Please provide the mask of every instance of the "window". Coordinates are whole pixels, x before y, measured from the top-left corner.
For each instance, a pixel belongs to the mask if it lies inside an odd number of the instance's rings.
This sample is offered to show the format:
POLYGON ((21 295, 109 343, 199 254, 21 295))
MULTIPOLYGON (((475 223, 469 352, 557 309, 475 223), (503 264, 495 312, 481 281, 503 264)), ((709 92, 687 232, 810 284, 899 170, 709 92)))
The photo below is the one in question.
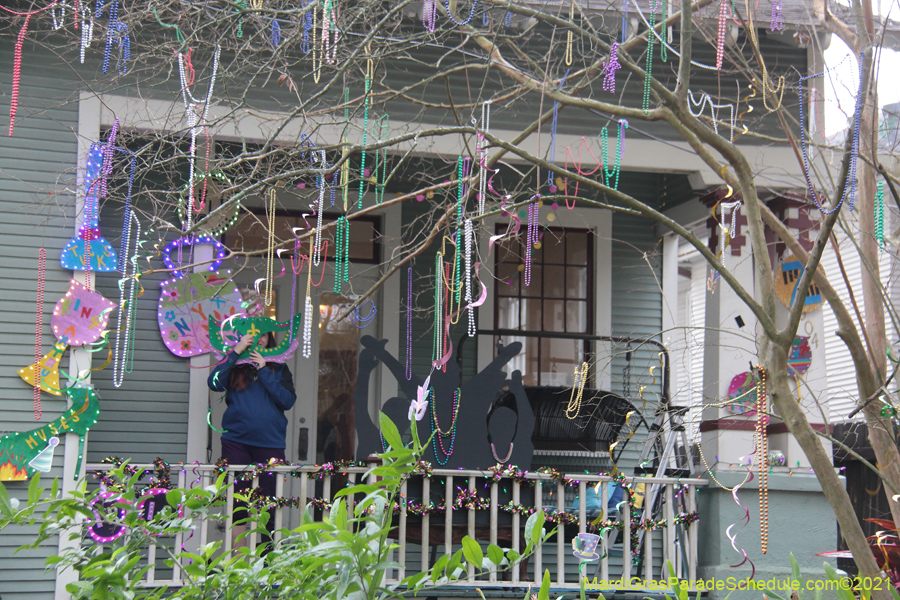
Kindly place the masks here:
MULTIPOLYGON (((268 231, 265 210, 252 208, 247 210, 224 236, 224 245, 236 251, 252 251, 265 250, 268 246, 268 231)), ((374 216, 354 218, 350 223, 349 253, 351 263, 380 263, 379 225, 380 219, 374 216)), ((294 238, 292 228, 301 228, 305 230, 315 226, 315 217, 307 216, 305 220, 302 215, 289 211, 277 210, 275 220, 275 238, 282 240, 294 238)), ((323 231, 323 240, 328 240, 327 259, 334 259, 334 237, 336 228, 332 227, 323 231)), ((337 215, 330 215, 326 213, 323 217, 323 225, 327 225, 337 220, 337 215)), ((309 242, 305 241, 300 254, 306 254, 309 250, 309 242)))
MULTIPOLYGON (((511 368, 522 370, 524 385, 569 386, 574 383, 574 371, 588 356, 589 341, 560 337, 553 334, 593 334, 593 243, 591 230, 545 228, 532 251, 530 285, 525 285, 524 242, 519 238, 503 238, 498 244, 495 267, 498 280, 495 287, 495 328, 501 330, 516 330, 542 333, 541 337, 508 337, 505 342, 517 340, 523 343, 525 351, 516 358, 511 368)), ((506 228, 498 225, 498 234, 506 228)))

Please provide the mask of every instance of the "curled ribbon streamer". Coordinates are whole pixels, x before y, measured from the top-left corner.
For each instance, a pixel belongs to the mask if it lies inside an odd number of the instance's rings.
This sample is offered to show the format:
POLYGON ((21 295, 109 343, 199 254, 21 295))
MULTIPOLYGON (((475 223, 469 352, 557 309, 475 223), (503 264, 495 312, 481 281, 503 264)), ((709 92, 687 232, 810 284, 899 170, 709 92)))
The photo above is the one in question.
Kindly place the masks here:
MULTIPOLYGON (((448 345, 448 350, 446 354, 438 360, 432 363, 433 369, 443 367, 449 360, 452 354, 453 347, 449 332, 451 319, 445 319, 445 339, 448 345)), ((458 313, 454 313, 455 316, 458 313)))
MULTIPOLYGON (((741 520, 730 525, 726 530, 726 535, 729 539, 734 550, 743 556, 743 560, 739 563, 735 565, 731 565, 732 568, 737 568, 749 562, 752 570, 750 580, 755 576, 755 566, 743 548, 738 548, 736 542, 737 534, 732 535, 731 531, 741 520)), ((739 506, 745 510, 745 514, 742 519, 745 527, 750 521, 750 513, 749 508, 741 503, 738 497, 738 490, 746 483, 752 481, 754 477, 751 469, 748 469, 749 473, 749 477, 745 482, 741 482, 732 489, 732 494, 735 501, 739 506)))
POLYGON ((513 231, 492 236, 489 238, 488 247, 488 255, 489 257, 494 243, 507 236, 508 235, 513 235, 517 234, 521 227, 521 222, 518 216, 514 213, 510 213, 505 210, 505 206, 506 198, 501 203, 501 209, 506 214, 512 217, 515 221, 515 227, 513 231))
POLYGON ((211 420, 211 414, 212 410, 211 405, 209 408, 208 406, 207 421, 208 425, 212 430, 221 434, 226 432, 227 434, 228 430, 222 430, 218 429, 212 425, 211 420))
POLYGON ((477 307, 482 306, 485 302, 487 298, 487 289, 485 285, 481 280, 479 274, 479 269, 481 264, 480 262, 474 264, 475 275, 481 285, 482 291, 481 295, 478 300, 466 306, 465 309, 470 310, 477 307))
POLYGON ((229 338, 225 334, 225 330, 226 326, 231 327, 232 331, 231 322, 235 319, 241 317, 247 317, 248 315, 244 313, 237 313, 226 318, 220 325, 220 334, 223 344, 227 346, 233 346, 237 345, 237 341, 233 344, 229 344, 229 338))

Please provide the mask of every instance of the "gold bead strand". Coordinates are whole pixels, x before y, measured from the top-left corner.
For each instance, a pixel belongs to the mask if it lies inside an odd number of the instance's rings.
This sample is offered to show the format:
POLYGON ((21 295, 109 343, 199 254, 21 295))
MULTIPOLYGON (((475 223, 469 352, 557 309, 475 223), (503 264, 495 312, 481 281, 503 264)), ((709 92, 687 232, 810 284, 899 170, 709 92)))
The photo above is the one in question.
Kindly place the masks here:
MULTIPOLYGON (((567 66, 571 66, 573 59, 573 39, 574 35, 571 27, 567 33, 567 38, 565 54, 565 62, 567 66)), ((575 4, 574 0, 572 0, 570 7, 569 18, 574 27, 575 4)))
POLYGON ((767 462, 768 452, 767 425, 766 421, 767 403, 766 375, 765 370, 761 365, 757 365, 757 369, 760 375, 760 381, 758 385, 757 400, 757 445, 759 485, 760 529, 761 553, 767 554, 769 513, 768 508, 768 466, 767 462))

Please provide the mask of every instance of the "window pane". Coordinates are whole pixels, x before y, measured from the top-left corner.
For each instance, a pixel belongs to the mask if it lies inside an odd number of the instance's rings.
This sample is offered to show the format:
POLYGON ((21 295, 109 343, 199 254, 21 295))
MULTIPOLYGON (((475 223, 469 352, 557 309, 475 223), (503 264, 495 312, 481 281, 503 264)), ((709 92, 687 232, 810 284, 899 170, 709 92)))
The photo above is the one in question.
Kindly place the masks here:
POLYGON ((521 263, 519 243, 517 239, 507 239, 498 245, 498 261, 517 264, 521 263))
POLYGON ((551 298, 561 298, 565 297, 565 272, 561 266, 547 266, 543 269, 546 274, 544 285, 544 296, 551 298))
POLYGON ((564 315, 565 302, 558 300, 545 300, 543 307, 544 318, 543 323, 544 326, 543 331, 550 331, 561 332, 565 331, 565 313, 564 315))
POLYGON ((581 350, 583 343, 579 340, 541 339, 541 385, 560 386, 571 386, 574 382, 574 369, 580 366, 583 360, 583 354, 581 350))
POLYGON ((563 232, 558 230, 545 230, 542 242, 544 250, 544 260, 545 264, 563 264, 565 261, 565 246, 563 232))
POLYGON ((497 280, 495 284, 498 296, 518 296, 520 287, 520 277, 515 264, 506 264, 502 263, 497 266, 497 280))
POLYGON ((525 271, 519 272, 519 277, 522 282, 521 287, 523 296, 530 297, 537 297, 541 296, 542 286, 542 267, 538 265, 532 264, 531 269, 531 274, 530 285, 525 286, 525 271))
POLYGON ((566 236, 567 263, 573 265, 588 265, 588 234, 583 232, 568 232, 566 236))
POLYGON ((588 333, 587 312, 587 304, 583 301, 568 301, 566 304, 566 331, 576 333, 588 333))
POLYGON ((539 340, 535 338, 527 338, 524 347, 525 358, 526 364, 523 373, 523 385, 539 385, 538 354, 539 340))
POLYGON ((516 298, 500 297, 498 301, 497 327, 501 329, 516 329, 520 328, 519 311, 520 300, 516 298))
POLYGON ((521 299, 523 317, 522 318, 526 325, 525 328, 529 330, 538 331, 542 330, 542 324, 541 301, 539 300, 521 299))
POLYGON ((581 267, 566 267, 566 298, 587 299, 587 268, 581 267))

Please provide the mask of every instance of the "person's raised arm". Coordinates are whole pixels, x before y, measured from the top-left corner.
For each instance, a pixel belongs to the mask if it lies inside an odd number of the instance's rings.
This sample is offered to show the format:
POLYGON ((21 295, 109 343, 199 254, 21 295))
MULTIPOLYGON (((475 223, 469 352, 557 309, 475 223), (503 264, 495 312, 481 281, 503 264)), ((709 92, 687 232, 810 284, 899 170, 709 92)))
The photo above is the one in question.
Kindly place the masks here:
POLYGON ((224 362, 216 367, 211 373, 208 378, 208 386, 210 390, 221 392, 227 391, 227 382, 229 373, 236 363, 240 354, 246 350, 254 341, 253 335, 245 334, 231 352, 228 353, 224 362))

